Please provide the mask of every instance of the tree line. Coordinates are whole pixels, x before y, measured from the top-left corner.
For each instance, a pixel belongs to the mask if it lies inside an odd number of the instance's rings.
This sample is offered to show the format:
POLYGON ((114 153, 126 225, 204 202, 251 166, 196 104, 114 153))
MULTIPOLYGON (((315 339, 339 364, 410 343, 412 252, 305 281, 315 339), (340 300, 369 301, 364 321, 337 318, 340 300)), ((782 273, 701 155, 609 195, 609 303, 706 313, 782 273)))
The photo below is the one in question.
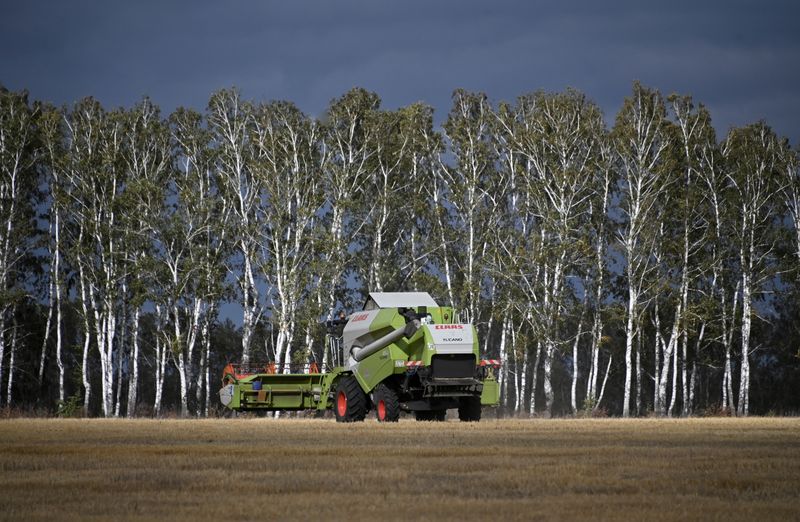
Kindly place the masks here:
POLYGON ((763 122, 733 129, 718 140, 708 110, 689 96, 669 95, 635 82, 610 129, 599 107, 578 90, 526 93, 513 102, 491 103, 485 94, 456 90, 443 126, 435 126, 433 108, 420 102, 388 111, 375 93, 356 88, 335 99, 317 119, 287 101, 251 102, 233 88, 212 94, 205 112, 181 108, 165 116, 148 97, 131 108, 107 109, 91 97, 61 109, 0 87, 0 401, 8 408, 104 416, 215 415, 219 409, 216 394, 221 367, 228 361, 273 362, 284 373, 305 362, 328 368, 338 360, 325 338, 324 319, 358 308, 368 291, 428 291, 441 303, 456 306, 462 321, 476 323, 484 356, 502 359, 500 413, 510 415, 663 415, 796 413, 800 404, 800 300, 800 180, 798 151, 763 122), (242 322, 220 319, 226 304, 235 303, 242 322))

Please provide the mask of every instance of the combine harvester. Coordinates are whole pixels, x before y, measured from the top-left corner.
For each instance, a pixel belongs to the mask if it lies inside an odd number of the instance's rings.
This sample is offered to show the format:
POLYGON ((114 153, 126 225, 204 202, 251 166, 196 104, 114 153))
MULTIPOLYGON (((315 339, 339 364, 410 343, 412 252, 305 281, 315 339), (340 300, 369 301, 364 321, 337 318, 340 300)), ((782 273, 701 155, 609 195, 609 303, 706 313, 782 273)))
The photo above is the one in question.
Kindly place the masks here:
POLYGON ((456 322, 452 307, 439 307, 429 294, 422 292, 404 293, 371 293, 362 311, 328 324, 328 335, 343 347, 342 365, 322 372, 313 367, 306 373, 275 373, 273 364, 254 369, 228 364, 223 373, 223 385, 220 394, 222 404, 235 411, 251 411, 334 410, 338 422, 362 421, 373 408, 379 422, 396 422, 402 411, 414 413, 417 420, 444 421, 447 409, 458 409, 460 421, 480 421, 482 405, 495 406, 499 403, 499 388, 494 373, 500 361, 480 359, 477 333, 473 325, 456 322))

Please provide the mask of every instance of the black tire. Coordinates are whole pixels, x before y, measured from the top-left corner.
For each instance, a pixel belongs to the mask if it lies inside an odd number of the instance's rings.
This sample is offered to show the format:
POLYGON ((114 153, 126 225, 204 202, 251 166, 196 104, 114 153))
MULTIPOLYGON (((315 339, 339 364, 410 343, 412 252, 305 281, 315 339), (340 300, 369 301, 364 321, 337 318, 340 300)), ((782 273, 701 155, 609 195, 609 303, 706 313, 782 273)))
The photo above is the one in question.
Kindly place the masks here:
POLYGON ((479 396, 471 396, 467 397, 461 397, 459 401, 459 406, 458 410, 459 416, 459 420, 463 422, 478 422, 481 418, 481 404, 479 396))
POLYGON ((427 421, 440 422, 445 421, 446 415, 446 410, 428 410, 424 411, 415 411, 415 417, 417 421, 427 421))
POLYGON ((376 413, 376 417, 379 422, 398 422, 400 415, 400 403, 397 393, 390 387, 383 383, 375 387, 374 396, 374 405, 376 413))
POLYGON ((361 388, 354 376, 346 375, 339 379, 334 397, 334 402, 333 406, 337 422, 356 422, 363 421, 366 415, 368 407, 368 398, 361 388))

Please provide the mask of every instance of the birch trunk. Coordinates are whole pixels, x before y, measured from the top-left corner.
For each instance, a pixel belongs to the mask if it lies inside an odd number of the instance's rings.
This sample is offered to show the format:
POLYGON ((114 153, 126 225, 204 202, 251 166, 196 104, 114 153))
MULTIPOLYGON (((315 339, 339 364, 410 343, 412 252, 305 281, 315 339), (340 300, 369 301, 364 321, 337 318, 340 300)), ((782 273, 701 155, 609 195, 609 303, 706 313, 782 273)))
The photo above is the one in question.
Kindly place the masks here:
MULTIPOLYGON (((542 349, 542 344, 537 341, 536 354, 532 370, 532 373, 530 381, 530 389, 526 390, 526 396, 530 398, 529 415, 536 415, 536 395, 538 375, 538 369, 541 361, 542 349)), ((545 412, 549 414, 551 412, 545 412)), ((526 350, 527 355, 528 350, 526 350)))
POLYGON ((11 341, 9 351, 9 367, 7 387, 6 406, 11 407, 12 406, 13 394, 12 396, 16 363, 15 359, 16 357, 18 337, 18 327, 15 315, 15 311, 12 307, 12 312, 11 314, 14 318, 12 323, 11 334, 11 341))
POLYGON ((500 404, 505 412, 508 407, 508 368, 510 363, 509 358, 506 352, 506 345, 509 327, 509 315, 506 313, 503 318, 499 351, 501 366, 499 378, 499 383, 501 394, 500 404))
MULTIPOLYGON (((201 362, 200 374, 203 380, 202 387, 204 391, 203 406, 202 414, 205 418, 209 416, 210 399, 211 395, 210 368, 211 345, 210 330, 210 321, 208 318, 209 310, 207 310, 203 323, 202 331, 203 345, 203 355, 201 362)), ((199 391, 201 387, 198 382, 198 403, 200 403, 199 391)), ((198 409, 198 416, 200 415, 198 409)))
POLYGON ((626 329, 626 340, 625 359, 626 371, 624 389, 624 398, 622 414, 623 418, 630 418, 631 383, 632 385, 632 359, 634 336, 635 334, 634 327, 635 307, 638 300, 633 285, 629 284, 626 329))
MULTIPOLYGON (((642 381, 643 373, 641 361, 642 346, 643 342, 643 336, 638 334, 637 338, 635 358, 636 380, 635 412, 636 416, 642 416, 642 381)), ((636 330, 641 331, 641 326, 636 330)))
POLYGON ((47 345, 49 340, 54 304, 54 294, 52 274, 52 268, 48 294, 48 310, 39 362, 38 378, 38 382, 40 390, 43 385, 43 380, 47 349, 47 345))
MULTIPOLYGON (((155 361, 154 384, 155 392, 153 408, 154 417, 159 417, 161 412, 164 380, 166 371, 167 355, 169 347, 164 344, 164 336, 157 334, 155 341, 155 361)), ((155 305, 158 330, 164 326, 164 318, 162 314, 162 308, 160 304, 155 305)))
POLYGON ((6 327, 5 329, 6 321, 6 308, 2 308, 0 311, 0 403, 2 400, 2 389, 4 377, 3 367, 3 363, 5 355, 6 343, 5 339, 6 327))
MULTIPOLYGON (((662 339, 661 344, 665 346, 660 374, 660 379, 658 385, 658 402, 661 409, 659 412, 662 415, 669 415, 674 404, 675 396, 677 392, 675 388, 675 377, 678 371, 675 361, 675 357, 677 352, 677 345, 680 332, 679 323, 679 319, 681 312, 680 303, 676 309, 669 339, 666 343, 662 339), (667 397, 668 391, 668 381, 670 374, 670 366, 672 365, 673 386, 671 391, 672 395, 668 405, 667 397)), ((661 335, 659 331, 657 335, 661 335)))
POLYGON ((573 414, 578 412, 577 394, 578 372, 579 367, 578 362, 578 351, 579 343, 582 333, 584 315, 586 307, 586 303, 584 301, 584 307, 581 314, 577 329, 577 334, 574 341, 572 353, 573 355, 573 359, 571 395, 571 403, 573 414))
POLYGON ((654 387, 653 394, 654 399, 653 410, 656 415, 662 415, 662 397, 660 393, 661 369, 662 340, 660 320, 658 299, 656 299, 654 304, 653 321, 655 329, 654 342, 654 376, 653 383, 654 387))
POLYGON ((750 361, 750 342, 751 320, 751 287, 749 275, 747 271, 743 271, 742 278, 742 315, 741 342, 742 350, 740 372, 740 383, 737 414, 741 416, 747 416, 749 412, 750 361))
POLYGON ((678 373, 679 375, 678 366, 678 350, 676 346, 672 351, 672 364, 673 368, 672 375, 672 391, 671 398, 668 410, 668 415, 673 417, 677 397, 678 393, 677 383, 678 373))
MULTIPOLYGON (((81 297, 81 304, 84 322, 83 343, 83 348, 81 368, 82 383, 84 390, 84 399, 83 410, 84 416, 88 416, 91 397, 91 382, 89 376, 89 371, 88 360, 92 329, 90 323, 90 315, 87 304, 89 300, 87 293, 88 290, 85 282, 84 269, 82 264, 78 262, 80 291, 81 297)), ((79 235, 79 241, 83 233, 82 229, 79 235)))
POLYGON ((613 356, 610 355, 600 391, 594 410, 598 409, 604 396, 604 394, 606 387, 607 381, 610 371, 611 363, 612 365, 613 356))
POLYGON ((58 369, 59 377, 59 401, 63 403, 65 399, 65 368, 62 353, 63 340, 62 337, 62 324, 63 320, 62 313, 62 288, 60 272, 60 251, 61 247, 60 234, 60 211, 55 211, 55 253, 54 270, 56 299, 55 297, 56 317, 55 333, 56 335, 56 362, 58 369))
POLYGON ((131 364, 128 387, 128 392, 126 413, 128 418, 132 418, 136 416, 136 409, 138 397, 139 363, 139 331, 141 310, 138 306, 134 306, 134 314, 132 323, 131 340, 132 348, 130 360, 131 364))
POLYGON ((526 379, 527 368, 525 351, 520 351, 517 342, 517 331, 511 330, 512 340, 512 352, 514 355, 515 381, 515 396, 514 413, 519 415, 524 405, 524 394, 526 379))

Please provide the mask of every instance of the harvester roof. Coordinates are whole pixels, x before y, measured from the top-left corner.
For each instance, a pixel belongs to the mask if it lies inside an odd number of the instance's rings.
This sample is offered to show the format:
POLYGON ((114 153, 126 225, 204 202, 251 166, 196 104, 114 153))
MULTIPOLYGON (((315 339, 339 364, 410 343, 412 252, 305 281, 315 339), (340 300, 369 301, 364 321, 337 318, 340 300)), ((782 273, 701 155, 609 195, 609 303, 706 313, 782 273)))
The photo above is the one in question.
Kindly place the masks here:
POLYGON ((432 297, 426 292, 371 292, 364 306, 364 310, 371 310, 385 308, 414 307, 426 306, 427 307, 438 307, 438 305, 432 297))

